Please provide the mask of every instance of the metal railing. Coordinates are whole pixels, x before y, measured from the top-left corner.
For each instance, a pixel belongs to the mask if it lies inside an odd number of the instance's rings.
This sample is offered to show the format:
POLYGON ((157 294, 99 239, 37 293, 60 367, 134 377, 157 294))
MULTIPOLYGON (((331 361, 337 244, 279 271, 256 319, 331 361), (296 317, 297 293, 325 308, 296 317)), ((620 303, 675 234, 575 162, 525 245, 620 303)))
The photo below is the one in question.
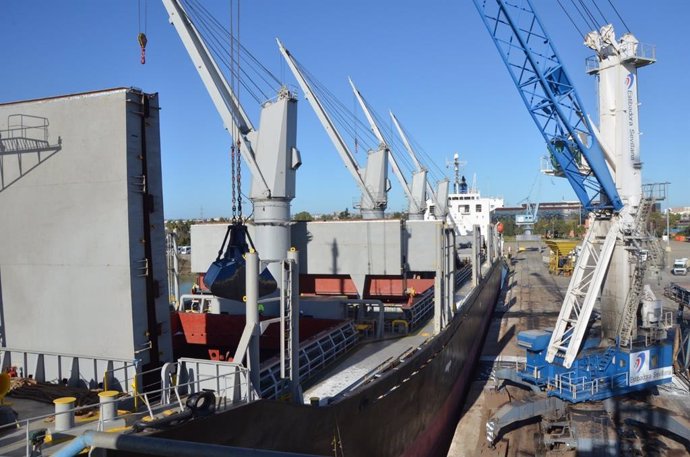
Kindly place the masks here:
MULTIPOLYGON (((358 341, 359 335, 352 321, 348 321, 315 337, 300 347, 300 379, 308 380, 321 371, 321 369, 334 361, 341 355, 350 350, 358 341)), ((262 398, 278 399, 287 391, 287 380, 280 377, 280 361, 276 360, 260 371, 260 389, 262 398)))
POLYGON ((114 358, 44 351, 38 351, 4 347, 0 349, 0 367, 4 372, 15 366, 18 377, 32 378, 39 382, 66 384, 72 386, 84 386, 90 388, 98 388, 100 383, 111 386, 116 385, 127 386, 128 372, 135 373, 139 370, 140 360, 132 359, 114 358), (123 370, 124 376, 115 375, 115 373, 123 370))
MULTIPOLYGON (((136 382, 133 390, 117 398, 119 404, 143 404, 145 408, 135 407, 133 412, 116 416, 118 423, 103 420, 101 416, 88 423, 80 422, 75 428, 85 429, 106 430, 111 422, 111 428, 121 426, 122 422, 131 423, 145 416, 152 418, 173 406, 181 412, 187 409, 184 400, 188 394, 204 391, 212 391, 216 397, 216 409, 224 409, 230 406, 248 403, 258 398, 251 384, 248 369, 237 363, 190 359, 180 359, 177 363, 168 364, 175 367, 174 371, 159 369, 138 373, 130 379, 134 380, 149 372, 159 371, 162 378, 167 378, 169 382, 163 382, 161 388, 145 390, 136 388, 136 382)), ((24 448, 27 456, 32 455, 33 447, 32 433, 45 428, 45 420, 56 415, 51 413, 20 420, 0 427, 0 431, 3 435, 3 442, 0 446, 0 453, 4 455, 24 448)), ((60 412, 60 414, 73 414, 100 409, 100 402, 76 407, 60 412)))
POLYGON ((557 391, 562 395, 561 398, 565 397, 569 397, 573 400, 577 400, 579 396, 587 394, 593 396, 599 393, 612 390, 617 386, 628 386, 629 372, 618 373, 613 375, 590 379, 583 377, 572 378, 576 372, 568 372, 557 376, 547 379, 547 390, 553 390, 557 391))
POLYGON ((7 129, 0 131, 1 138, 26 138, 48 142, 48 132, 49 122, 47 118, 36 116, 21 114, 13 114, 8 116, 7 121, 7 129))
MULTIPOLYGON (((630 60, 639 60, 652 62, 656 60, 656 46, 646 43, 625 42, 619 44, 619 53, 623 61, 630 60)), ((598 56, 594 55, 586 58, 585 63, 585 69, 587 73, 590 73, 598 71, 600 66, 600 61, 598 56)))

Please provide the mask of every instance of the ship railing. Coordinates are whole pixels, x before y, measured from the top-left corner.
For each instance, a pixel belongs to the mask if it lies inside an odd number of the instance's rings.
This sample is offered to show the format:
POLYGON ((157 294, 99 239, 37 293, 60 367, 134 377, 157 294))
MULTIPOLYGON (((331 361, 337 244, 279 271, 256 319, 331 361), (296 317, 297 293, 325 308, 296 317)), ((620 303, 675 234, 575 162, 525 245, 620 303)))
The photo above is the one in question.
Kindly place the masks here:
MULTIPOLYGON (((322 332, 300 346, 299 356, 300 372, 300 379, 305 380, 311 379, 349 350, 358 342, 359 335, 352 321, 347 321, 334 328, 322 332)), ((278 399, 287 392, 287 380, 280 377, 280 362, 276 359, 262 368, 260 376, 260 390, 262 398, 278 399)))
MULTIPOLYGON (((56 415, 53 411, 50 413, 23 419, 17 419, 13 422, 0 426, 0 434, 3 438, 0 444, 0 453, 4 455, 13 454, 18 456, 20 451, 23 447, 26 456, 42 455, 39 451, 47 436, 50 432, 46 426, 46 422, 51 422, 56 415)), ((96 403, 87 405, 79 406, 61 411, 60 414, 71 415, 72 417, 85 414, 99 408, 100 404, 96 403)), ((99 418, 92 421, 87 424, 80 424, 73 428, 78 428, 79 430, 94 429, 100 431, 106 430, 109 428, 106 422, 99 418)), ((126 421, 128 415, 134 417, 134 413, 117 417, 126 421)), ((119 420, 118 425, 123 424, 119 420)))
MULTIPOLYGON (((131 393, 124 393, 117 398, 117 405, 134 410, 120 415, 120 408, 116 407, 118 414, 112 419, 104 420, 103 412, 91 421, 80 421, 64 432, 73 435, 89 430, 104 431, 122 427, 146 416, 153 419, 157 413, 164 413, 173 407, 181 412, 187 408, 184 401, 188 394, 205 391, 212 391, 216 397, 216 410, 225 409, 229 406, 250 402, 256 399, 256 394, 250 383, 248 370, 239 364, 230 362, 219 362, 191 359, 180 359, 177 363, 165 364, 176 367, 180 376, 176 376, 173 384, 165 385, 161 388, 141 393, 135 391, 131 393), (138 399, 146 408, 130 408, 138 399), (189 378, 184 382, 179 382, 185 372, 189 378), (206 375, 209 370, 212 374, 206 375)), ((25 447, 25 455, 36 455, 34 447, 39 446, 43 439, 36 437, 47 433, 46 421, 57 414, 52 412, 0 426, 0 434, 4 435, 0 447, 0 453, 4 455, 12 451, 17 452, 21 447, 25 447)), ((59 414, 71 415, 73 417, 101 409, 104 404, 96 403, 61 410, 59 414)), ((170 374, 169 370, 162 370, 163 376, 170 374)))
POLYGON ((408 322, 410 331, 414 330, 424 323, 433 315, 434 307, 434 288, 432 287, 423 293, 421 297, 408 309, 408 322))
POLYGON ((179 401, 181 396, 204 391, 212 391, 223 405, 243 403, 247 403, 256 400, 258 396, 255 388, 251 384, 248 369, 240 363, 223 361, 216 361, 201 359, 181 358, 174 364, 166 364, 162 369, 163 386, 162 390, 163 396, 162 400, 169 402, 179 401), (170 394, 174 394, 175 398, 170 394))
POLYGON ((0 370, 7 372, 14 372, 19 378, 27 378, 43 383, 52 383, 66 385, 72 387, 83 387, 91 389, 101 388, 118 390, 131 393, 131 385, 128 381, 140 371, 140 360, 120 358, 31 350, 3 347, 0 351, 0 370))
POLYGON ((547 380, 547 391, 557 391, 562 396, 568 397, 574 401, 581 397, 590 398, 598 394, 603 391, 609 391, 618 386, 628 386, 628 373, 624 372, 592 379, 582 376, 576 377, 575 372, 568 372, 556 376, 547 380))
MULTIPOLYGON (((406 317, 409 325, 409 330, 413 331, 423 324, 433 315, 434 309, 434 300, 435 296, 433 287, 429 287, 421 296, 409 309, 405 310, 406 317)), ((455 280, 455 289, 458 290, 471 276, 471 266, 469 265, 456 271, 455 280)))

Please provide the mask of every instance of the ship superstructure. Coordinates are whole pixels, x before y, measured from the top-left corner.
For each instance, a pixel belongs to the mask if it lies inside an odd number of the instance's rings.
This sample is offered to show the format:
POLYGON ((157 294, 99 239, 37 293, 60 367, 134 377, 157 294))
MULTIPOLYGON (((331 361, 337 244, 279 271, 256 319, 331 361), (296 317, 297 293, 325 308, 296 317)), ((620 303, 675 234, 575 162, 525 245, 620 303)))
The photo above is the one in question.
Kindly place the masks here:
MULTIPOLYGON (((474 226, 478 225, 483 236, 488 233, 493 211, 504 206, 504 198, 496 197, 482 197, 480 192, 475 185, 469 185, 465 177, 461 175, 462 162, 456 152, 453 162, 454 172, 453 190, 448 195, 446 220, 455 227, 456 234, 466 241, 471 234, 474 226)), ((425 220, 438 220, 436 213, 436 203, 430 199, 424 216, 425 220)))

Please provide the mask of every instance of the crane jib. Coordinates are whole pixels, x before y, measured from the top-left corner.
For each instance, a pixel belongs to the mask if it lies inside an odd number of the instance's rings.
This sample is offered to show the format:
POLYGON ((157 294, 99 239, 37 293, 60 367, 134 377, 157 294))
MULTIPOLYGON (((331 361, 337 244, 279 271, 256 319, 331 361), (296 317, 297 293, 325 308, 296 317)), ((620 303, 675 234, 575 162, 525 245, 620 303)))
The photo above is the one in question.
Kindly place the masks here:
POLYGON ((585 209, 589 211, 620 211, 623 205, 600 146, 597 142, 586 112, 548 35, 544 29, 529 0, 524 0, 520 6, 509 4, 503 0, 474 0, 475 5, 515 84, 529 112, 547 143, 551 155, 560 170, 567 179, 585 209), (592 140, 591 147, 584 144, 583 135, 592 140), (512 15, 519 12, 519 24, 512 15))

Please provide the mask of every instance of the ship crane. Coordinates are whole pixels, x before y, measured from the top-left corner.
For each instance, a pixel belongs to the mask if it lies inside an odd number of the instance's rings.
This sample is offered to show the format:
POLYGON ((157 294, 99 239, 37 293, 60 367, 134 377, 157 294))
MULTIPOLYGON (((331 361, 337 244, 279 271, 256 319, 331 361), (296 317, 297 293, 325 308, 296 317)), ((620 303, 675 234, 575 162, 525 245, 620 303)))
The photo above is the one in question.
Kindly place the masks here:
MULTIPOLYGON (((222 297, 239 299, 246 293, 246 325, 235 355, 235 360, 241 362, 246 357, 252 383, 259 388, 259 342, 260 330, 257 300, 260 292, 268 293, 269 288, 262 287, 266 279, 287 277, 281 287, 281 298, 290 290, 298 290, 285 285, 292 279, 291 274, 283 275, 283 267, 292 271, 297 261, 288 254, 290 246, 290 206, 295 194, 296 171, 302 162, 296 145, 297 103, 295 95, 283 85, 275 98, 262 103, 259 129, 255 128, 235 93, 220 69, 201 34, 179 0, 162 0, 171 22, 183 43, 204 85, 233 140, 233 148, 237 145, 239 152, 251 171, 252 179, 250 196, 254 209, 254 238, 256 249, 249 250, 245 239, 248 233, 240 218, 229 227, 217 258, 207 273, 207 278, 213 276, 212 282, 232 291, 222 297), (259 268, 258 251, 264 263, 268 262, 267 270, 261 273, 262 283, 256 284, 252 278, 258 276, 259 268), (223 249, 226 255, 221 258, 223 249)), ((299 304, 292 293, 285 301, 285 316, 280 323, 288 339, 299 334, 298 320, 299 304)), ((291 383, 294 389, 299 387, 299 360, 295 356, 298 345, 288 343, 288 351, 281 350, 290 367, 291 383)), ((230 35, 232 46, 238 43, 238 39, 230 35)), ((239 67, 239 54, 236 61, 239 67)), ((209 286, 214 292, 214 285, 209 286)))
POLYGON ((362 169, 328 113, 294 58, 278 39, 277 41, 280 51, 298 82, 311 106, 335 147, 343 162, 361 191, 360 209, 363 219, 380 219, 384 217, 384 212, 387 206, 387 193, 390 187, 387 175, 388 171, 388 152, 385 148, 369 152, 367 156, 367 163, 366 168, 362 169))
POLYGON ((530 1, 474 0, 475 5, 531 116, 545 140, 558 175, 566 177, 584 208, 590 213, 588 230, 553 331, 529 330, 518 334, 518 345, 526 349, 528 369, 516 372, 503 371, 498 375, 546 392, 549 401, 540 400, 527 407, 508 407, 498 412, 487 424, 487 439, 493 443, 501 427, 560 408, 567 402, 600 400, 670 381, 672 374, 672 345, 668 340, 659 302, 642 288, 646 266, 659 261, 656 255, 644 256, 645 246, 655 253, 655 240, 646 233, 647 218, 654 203, 653 189, 642 190, 640 170, 637 89, 637 68, 655 62, 654 55, 629 33, 617 41, 610 23, 587 35, 585 43, 597 53, 593 61, 588 59, 588 73, 597 73, 599 81, 600 130, 590 119, 552 43, 530 1), (588 338, 593 308, 600 298, 602 346, 595 337, 588 338), (637 312, 641 304, 645 307, 642 324, 637 326, 637 312))
MULTIPOLYGON (((448 205, 449 183, 448 179, 444 179, 438 182, 436 192, 433 188, 428 179, 427 173, 426 182, 427 192, 431 199, 434 210, 433 216, 440 220, 445 220, 448 216, 448 205)), ((415 166, 416 172, 420 173, 427 170, 418 159, 415 151, 405 133, 396 116, 391 112, 389 112, 390 116, 403 143, 415 166)))
POLYGON ((422 220, 426 207, 426 179, 427 171, 422 169, 417 162, 417 170, 413 174, 411 187, 407 182, 391 149, 361 93, 356 87, 351 79, 349 79, 350 84, 355 95, 370 125, 372 131, 379 142, 379 150, 383 150, 387 153, 389 162, 405 193, 409 201, 408 214, 410 220, 422 220))
MULTIPOLYGON (((296 146, 297 102, 295 95, 285 87, 281 87, 275 99, 262 104, 259 129, 255 128, 232 88, 218 66, 201 35, 179 0, 162 0, 172 24, 180 37, 214 104, 227 130, 236 133, 238 137, 233 139, 239 146, 239 150, 252 175, 250 198, 254 207, 255 242, 265 259, 284 259, 290 245, 290 204, 295 195, 296 171, 301 164, 300 154, 296 146)), ((278 266, 270 266, 274 277, 280 277, 278 266)))
POLYGON ((532 200, 533 196, 539 197, 539 177, 538 175, 528 196, 524 199, 517 203, 520 205, 524 203, 525 207, 525 211, 521 214, 517 214, 515 217, 515 222, 517 226, 524 229, 524 235, 528 237, 532 235, 532 231, 538 220, 539 202, 534 203, 532 200), (535 193, 535 184, 538 187, 535 193))

